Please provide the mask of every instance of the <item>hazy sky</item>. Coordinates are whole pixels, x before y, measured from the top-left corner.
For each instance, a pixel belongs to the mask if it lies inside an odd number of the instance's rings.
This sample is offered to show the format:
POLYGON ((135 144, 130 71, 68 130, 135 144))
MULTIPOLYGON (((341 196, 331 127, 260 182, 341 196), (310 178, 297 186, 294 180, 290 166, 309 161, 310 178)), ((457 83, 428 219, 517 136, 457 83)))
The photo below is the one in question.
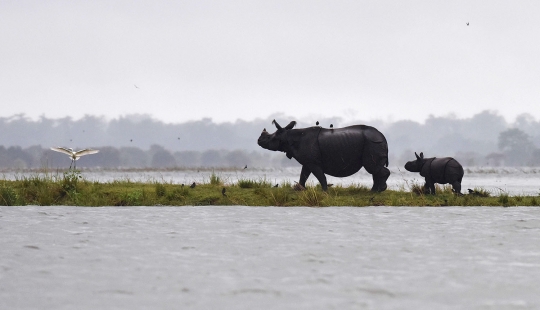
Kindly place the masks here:
POLYGON ((524 112, 540 118, 540 1, 293 1, 162 1, 44 1, 0 0, 0 117, 23 113, 33 117, 81 117, 86 114, 114 117, 144 112, 167 122, 179 122, 206 117, 219 121, 249 120, 279 112, 299 118, 315 118, 322 115, 369 120, 374 119, 392 120, 409 119, 421 121, 431 114, 467 117, 484 110, 497 110, 509 120, 524 112))

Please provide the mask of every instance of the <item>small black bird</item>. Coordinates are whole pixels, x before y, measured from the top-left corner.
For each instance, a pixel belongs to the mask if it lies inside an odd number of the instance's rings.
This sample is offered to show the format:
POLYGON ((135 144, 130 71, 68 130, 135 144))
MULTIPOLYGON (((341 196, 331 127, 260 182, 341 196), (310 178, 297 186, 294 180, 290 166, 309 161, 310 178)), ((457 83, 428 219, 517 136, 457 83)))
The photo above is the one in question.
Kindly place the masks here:
POLYGON ((316 121, 316 126, 320 125, 319 124, 319 121, 316 121))
POLYGON ((184 186, 183 182, 181 185, 182 189, 184 186))
POLYGON ((225 197, 227 197, 226 192, 226 188, 223 188, 222 191, 222 195, 225 197))
POLYGON ((132 140, 134 139, 130 139, 130 142, 134 141, 132 140))
POLYGON ((330 128, 333 129, 333 124, 330 124, 330 128))
POLYGON ((248 168, 246 164, 245 167, 242 169, 247 169, 248 168))
POLYGON ((195 188, 196 184, 194 181, 190 186, 190 188, 195 188))
POLYGON ((279 184, 277 184, 273 187, 277 188, 279 184))
POLYGON ((469 26, 469 22, 467 22, 466 25, 469 26))

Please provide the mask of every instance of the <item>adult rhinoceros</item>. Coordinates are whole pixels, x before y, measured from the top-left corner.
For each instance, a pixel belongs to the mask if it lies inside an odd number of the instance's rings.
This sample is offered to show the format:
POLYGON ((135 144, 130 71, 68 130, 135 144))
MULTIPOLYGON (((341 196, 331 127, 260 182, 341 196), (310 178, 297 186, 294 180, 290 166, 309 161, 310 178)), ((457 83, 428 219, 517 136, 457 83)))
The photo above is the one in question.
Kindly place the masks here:
POLYGON ((284 152, 289 159, 295 158, 302 166, 299 184, 305 186, 306 181, 312 172, 319 181, 323 190, 327 191, 327 182, 325 174, 337 177, 346 177, 358 172, 363 166, 373 177, 373 184, 372 191, 384 191, 387 187, 386 182, 391 172, 386 168, 388 164, 388 146, 384 135, 375 128, 364 125, 356 125, 342 128, 330 129, 325 129, 318 126, 299 129, 293 129, 297 122, 293 121, 283 128, 274 120, 277 131, 270 135, 264 128, 258 140, 258 144, 265 149, 284 152))

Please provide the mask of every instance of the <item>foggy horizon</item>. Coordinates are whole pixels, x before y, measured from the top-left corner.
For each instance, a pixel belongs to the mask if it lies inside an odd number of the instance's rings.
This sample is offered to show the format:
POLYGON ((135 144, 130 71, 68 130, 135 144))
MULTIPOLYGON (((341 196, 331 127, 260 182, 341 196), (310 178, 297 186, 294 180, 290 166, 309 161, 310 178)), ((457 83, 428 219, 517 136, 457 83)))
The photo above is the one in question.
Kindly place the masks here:
POLYGON ((173 121, 169 121, 163 120, 149 113, 129 113, 120 115, 86 114, 79 116, 66 115, 57 117, 53 117, 45 114, 35 115, 29 114, 25 112, 14 113, 10 115, 0 115, 0 119, 9 119, 24 118, 34 122, 44 119, 54 120, 69 119, 73 121, 79 121, 89 117, 102 119, 108 122, 121 119, 140 120, 148 119, 170 125, 181 124, 204 121, 208 120, 215 124, 233 124, 239 122, 252 122, 278 118, 282 119, 275 119, 280 122, 296 121, 304 124, 313 123, 322 119, 336 119, 342 121, 342 126, 347 126, 355 124, 360 124, 369 125, 369 123, 388 124, 405 121, 411 121, 419 124, 423 124, 430 119, 437 118, 460 120, 472 119, 476 115, 483 113, 488 113, 502 117, 509 124, 516 122, 520 118, 525 117, 533 121, 540 121, 540 116, 538 117, 528 112, 520 113, 512 117, 506 116, 496 110, 486 109, 470 115, 462 116, 452 112, 440 115, 436 114, 430 114, 420 119, 400 118, 395 117, 377 118, 365 118, 361 116, 351 116, 347 117, 342 115, 317 115, 313 114, 300 117, 277 111, 262 117, 243 118, 239 118, 228 120, 217 120, 210 116, 204 116, 192 119, 173 121))
POLYGON ((488 3, 464 1, 378 1, 271 1, 159 1, 135 3, 130 1, 43 1, 1 1, 0 9, 0 40, 4 43, 0 53, 0 101, 3 107, 0 116, 7 117, 21 112, 33 118, 43 115, 49 118, 71 117, 78 119, 88 115, 103 115, 109 119, 134 114, 147 114, 168 124, 209 118, 218 123, 263 118, 278 112, 309 121, 324 117, 338 117, 344 120, 408 120, 423 122, 431 115, 441 118, 454 113, 458 118, 466 118, 486 110, 498 111, 509 121, 526 112, 539 119, 540 110, 531 108, 539 104, 540 62, 537 56, 540 50, 540 21, 536 15, 540 8, 540 2, 492 1, 488 3))

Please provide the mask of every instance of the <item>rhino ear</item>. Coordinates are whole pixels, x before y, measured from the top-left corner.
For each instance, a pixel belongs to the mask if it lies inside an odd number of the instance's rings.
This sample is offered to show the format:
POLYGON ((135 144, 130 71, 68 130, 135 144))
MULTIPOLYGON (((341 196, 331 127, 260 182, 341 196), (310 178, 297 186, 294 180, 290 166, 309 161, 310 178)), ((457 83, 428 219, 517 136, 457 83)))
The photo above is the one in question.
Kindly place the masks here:
POLYGON ((275 118, 272 122, 272 124, 274 124, 278 130, 282 129, 282 128, 275 120, 275 118))
POLYGON ((289 130, 295 127, 296 123, 296 121, 292 121, 284 128, 287 130, 289 130))
POLYGON ((423 159, 424 159, 424 156, 422 151, 420 154, 420 158, 423 159))
POLYGON ((419 160, 421 159, 417 153, 415 151, 415 155, 418 161, 419 160))

